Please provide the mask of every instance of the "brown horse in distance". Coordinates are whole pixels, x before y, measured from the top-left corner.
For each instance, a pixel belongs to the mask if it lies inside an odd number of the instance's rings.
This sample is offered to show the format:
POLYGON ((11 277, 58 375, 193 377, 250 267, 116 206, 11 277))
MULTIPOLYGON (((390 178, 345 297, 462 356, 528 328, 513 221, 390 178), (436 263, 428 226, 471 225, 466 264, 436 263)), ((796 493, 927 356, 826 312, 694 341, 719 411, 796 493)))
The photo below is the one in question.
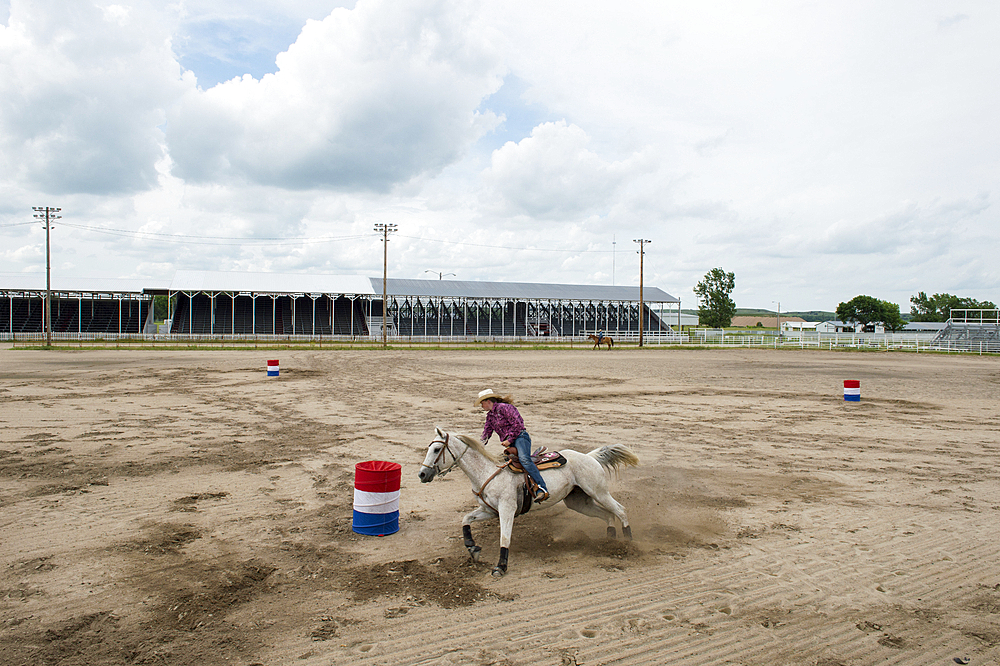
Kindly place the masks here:
POLYGON ((588 335, 588 339, 593 340, 594 344, 593 349, 597 349, 599 345, 603 344, 607 344, 607 349, 610 350, 614 343, 613 339, 609 336, 605 335, 603 339, 599 339, 595 334, 588 335))

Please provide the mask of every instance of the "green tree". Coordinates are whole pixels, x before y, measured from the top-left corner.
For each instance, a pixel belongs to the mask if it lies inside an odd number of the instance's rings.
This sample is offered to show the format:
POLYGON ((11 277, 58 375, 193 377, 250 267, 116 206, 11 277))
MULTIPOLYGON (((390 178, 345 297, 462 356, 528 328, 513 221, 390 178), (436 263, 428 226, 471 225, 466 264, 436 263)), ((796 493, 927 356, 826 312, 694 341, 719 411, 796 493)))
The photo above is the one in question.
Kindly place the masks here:
POLYGON ((857 323, 865 327, 874 322, 879 321, 882 314, 881 300, 865 295, 859 295, 849 301, 838 304, 836 311, 838 319, 846 323, 857 323))
POLYGON ((906 323, 902 318, 900 311, 900 305, 886 301, 880 301, 882 305, 882 314, 881 321, 887 330, 894 332, 903 328, 906 323))
POLYGON ((702 281, 698 283, 693 292, 699 297, 699 324, 713 328, 724 328, 730 326, 736 310, 736 303, 729 297, 735 287, 735 277, 733 272, 726 273, 722 268, 714 268, 707 273, 702 281))
POLYGON ((890 331, 900 330, 905 324, 902 318, 897 304, 864 295, 859 295, 847 302, 840 303, 836 310, 837 318, 847 323, 856 323, 866 327, 872 324, 881 323, 890 331))
POLYGON ((929 296, 924 292, 920 292, 915 296, 911 297, 911 317, 913 321, 928 322, 946 322, 950 317, 950 309, 995 309, 997 305, 988 301, 978 301, 973 298, 963 298, 946 293, 936 294, 929 296))
POLYGON ((168 297, 164 295, 157 295, 153 297, 154 311, 154 319, 157 321, 162 321, 167 318, 169 304, 168 297))

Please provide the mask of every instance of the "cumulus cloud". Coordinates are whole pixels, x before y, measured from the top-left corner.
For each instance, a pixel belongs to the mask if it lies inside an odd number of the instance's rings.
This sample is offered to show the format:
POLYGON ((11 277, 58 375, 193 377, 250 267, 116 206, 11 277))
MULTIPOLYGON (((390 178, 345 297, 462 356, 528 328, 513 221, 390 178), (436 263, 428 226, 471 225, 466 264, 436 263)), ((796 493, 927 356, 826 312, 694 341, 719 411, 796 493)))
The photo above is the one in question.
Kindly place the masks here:
POLYGON ((491 165, 483 175, 493 194, 508 212, 536 217, 566 219, 593 213, 605 212, 618 188, 627 177, 635 174, 641 157, 635 155, 627 161, 608 162, 589 149, 590 138, 581 127, 561 121, 537 125, 528 137, 517 143, 509 142, 492 153, 491 165))
POLYGON ((473 5, 452 0, 361 0, 353 10, 336 9, 323 21, 308 21, 295 43, 277 58, 278 72, 256 79, 248 75, 205 90, 190 90, 170 113, 167 135, 176 174, 190 181, 228 180, 271 184, 293 189, 323 188, 384 190, 422 174, 434 173, 458 159, 469 145, 499 121, 491 112, 476 113, 480 101, 500 88, 504 69, 490 33, 478 20, 473 5))
POLYGON ((29 3, 13 3, 7 27, 0 25, 0 164, 2 178, 51 194, 80 193, 105 194, 140 190, 155 182, 155 162, 162 156, 162 134, 156 127, 164 121, 163 107, 179 94, 184 84, 169 45, 169 29, 147 18, 152 10, 143 4, 98 6, 90 3, 43 0, 29 3))

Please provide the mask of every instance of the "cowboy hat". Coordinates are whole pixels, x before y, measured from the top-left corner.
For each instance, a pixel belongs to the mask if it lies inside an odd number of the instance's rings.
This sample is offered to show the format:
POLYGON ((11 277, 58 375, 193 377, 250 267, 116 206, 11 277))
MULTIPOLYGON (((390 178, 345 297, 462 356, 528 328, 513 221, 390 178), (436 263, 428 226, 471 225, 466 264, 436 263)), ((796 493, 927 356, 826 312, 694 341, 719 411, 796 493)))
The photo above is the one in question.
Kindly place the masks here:
POLYGON ((487 399, 500 399, 504 397, 490 389, 485 389, 479 393, 477 398, 474 403, 474 407, 479 407, 482 402, 487 399))

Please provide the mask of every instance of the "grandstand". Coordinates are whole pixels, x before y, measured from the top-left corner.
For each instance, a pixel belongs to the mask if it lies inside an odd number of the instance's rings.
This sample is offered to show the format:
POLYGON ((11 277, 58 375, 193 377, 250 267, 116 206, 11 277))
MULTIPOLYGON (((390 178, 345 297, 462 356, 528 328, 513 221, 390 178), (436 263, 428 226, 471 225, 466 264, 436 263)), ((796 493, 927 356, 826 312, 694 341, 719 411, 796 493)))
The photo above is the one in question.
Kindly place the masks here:
POLYGON ((932 345, 941 349, 960 351, 1000 352, 1000 309, 957 309, 950 312, 950 317, 944 328, 934 339, 932 345))
MULTIPOLYGON (((129 280, 97 289, 78 280, 63 280, 53 292, 52 323, 56 337, 154 334, 151 303, 155 295, 169 297, 169 336, 235 336, 380 336, 384 325, 389 335, 411 337, 505 338, 583 336, 601 329, 609 335, 627 338, 638 333, 641 318, 643 330, 650 335, 673 333, 673 329, 657 315, 667 304, 679 307, 679 300, 655 287, 645 287, 641 312, 638 287, 407 279, 390 279, 385 283, 387 320, 383 320, 382 278, 348 276, 196 271, 178 271, 169 284, 129 280)), ((37 275, 0 274, 0 337, 44 332, 43 311, 45 289, 39 289, 37 275)))
MULTIPOLYGON (((52 285, 52 303, 51 320, 53 333, 63 337, 99 337, 143 334, 153 330, 152 293, 148 290, 157 288, 156 281, 124 279, 104 279, 54 278, 52 285)), ((31 334, 44 332, 45 276, 40 274, 8 274, 0 274, 0 338, 11 339, 17 334, 31 334)))

